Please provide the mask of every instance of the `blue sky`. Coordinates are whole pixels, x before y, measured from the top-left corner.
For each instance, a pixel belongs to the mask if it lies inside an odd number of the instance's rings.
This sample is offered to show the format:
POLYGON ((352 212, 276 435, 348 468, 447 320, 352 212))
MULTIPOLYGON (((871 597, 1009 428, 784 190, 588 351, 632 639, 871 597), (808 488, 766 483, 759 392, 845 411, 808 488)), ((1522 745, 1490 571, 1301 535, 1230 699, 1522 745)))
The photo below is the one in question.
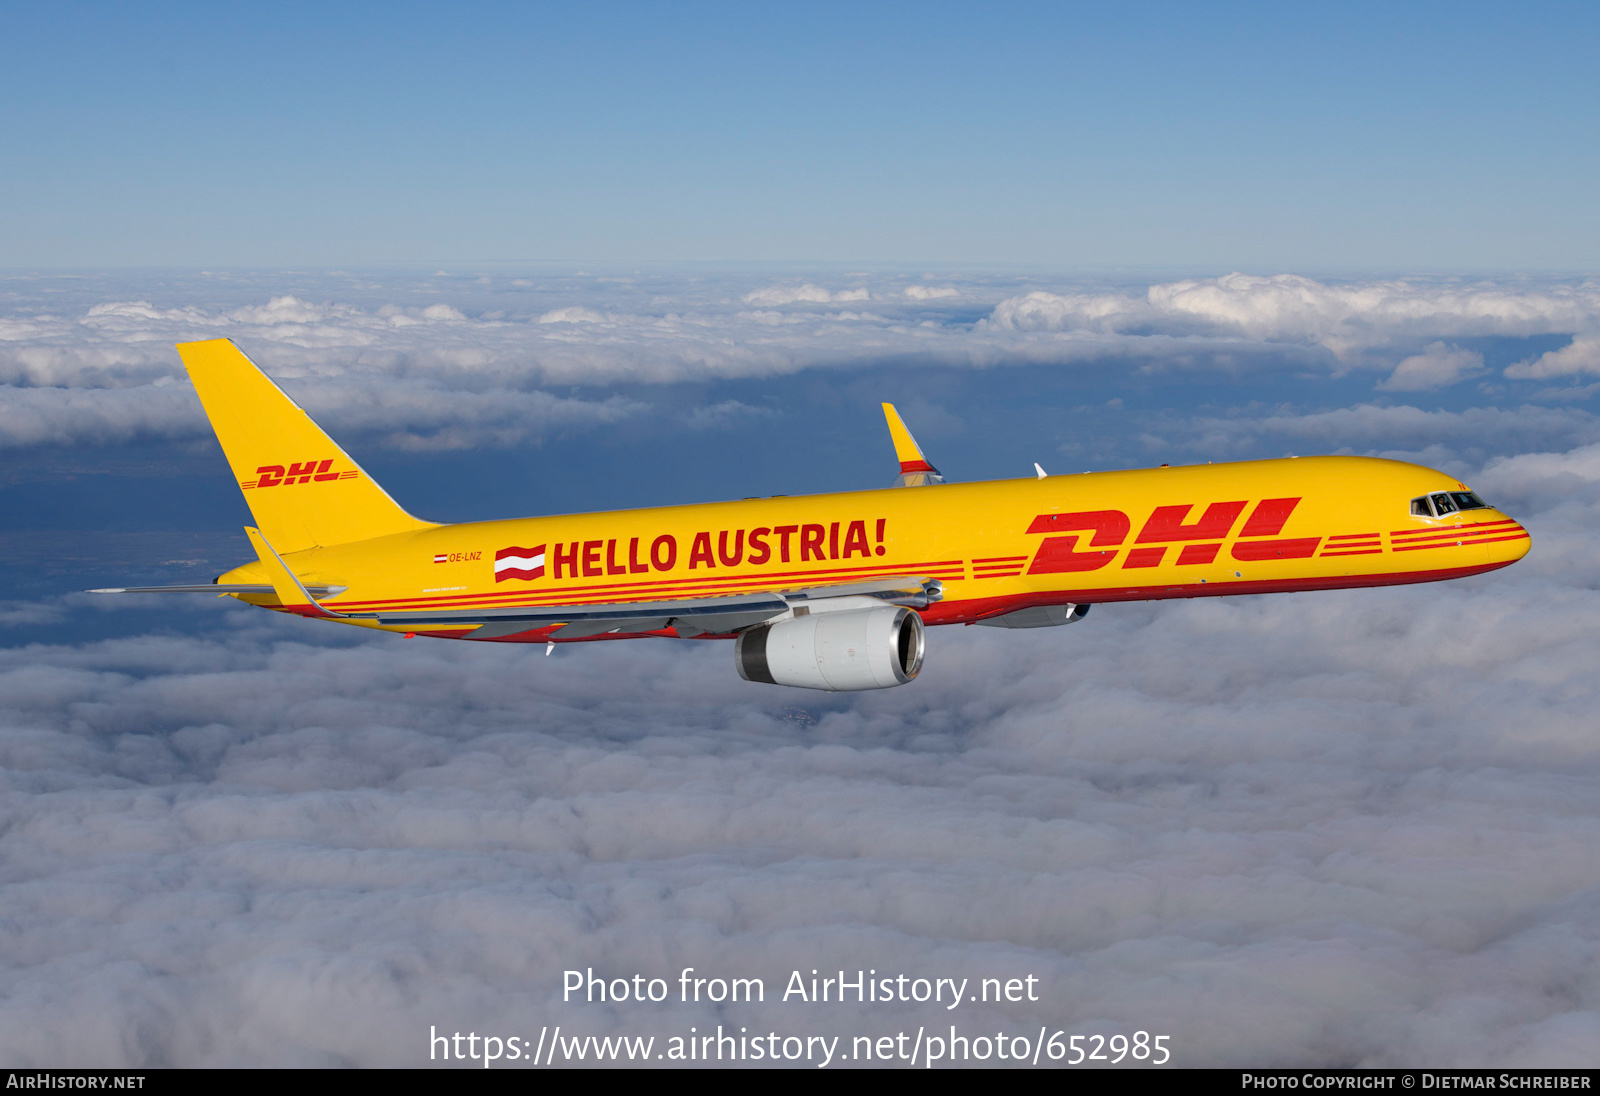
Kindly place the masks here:
POLYGON ((13 267, 363 265, 378 263, 585 260, 947 262, 1176 269, 1420 270, 1594 270, 1600 260, 1592 180, 1600 175, 1596 9, 1586 4, 1419 5, 525 5, 270 5, 10 5, 0 60, 0 206, 0 264, 13 267))

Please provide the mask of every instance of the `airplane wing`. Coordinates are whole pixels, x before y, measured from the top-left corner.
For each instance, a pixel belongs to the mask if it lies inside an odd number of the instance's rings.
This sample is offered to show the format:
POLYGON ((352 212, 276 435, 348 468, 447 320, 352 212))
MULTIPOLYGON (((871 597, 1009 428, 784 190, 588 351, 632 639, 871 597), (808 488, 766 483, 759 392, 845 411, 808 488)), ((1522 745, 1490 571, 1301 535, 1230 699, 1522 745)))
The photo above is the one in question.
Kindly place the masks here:
POLYGON ((476 639, 503 638, 559 624, 551 639, 572 639, 614 632, 647 632, 673 627, 681 637, 732 634, 805 606, 807 602, 844 597, 867 597, 887 603, 923 609, 942 595, 940 580, 915 576, 747 593, 720 597, 599 604, 549 605, 429 611, 382 612, 347 614, 352 618, 419 628, 477 625, 466 637, 476 639))
POLYGON ((882 406, 900 467, 900 474, 892 486, 901 487, 920 486, 945 483, 945 478, 925 458, 918 444, 892 404, 883 402, 882 406))

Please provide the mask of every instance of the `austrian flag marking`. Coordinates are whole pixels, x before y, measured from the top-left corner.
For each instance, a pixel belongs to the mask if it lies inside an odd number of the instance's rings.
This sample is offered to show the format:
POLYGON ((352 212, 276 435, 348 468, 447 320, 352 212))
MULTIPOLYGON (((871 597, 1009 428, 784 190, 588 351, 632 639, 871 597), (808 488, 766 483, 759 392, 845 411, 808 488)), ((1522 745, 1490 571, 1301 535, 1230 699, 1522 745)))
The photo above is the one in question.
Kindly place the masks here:
POLYGON ((496 551, 494 567, 496 583, 511 579, 534 580, 545 577, 546 544, 530 548, 512 546, 496 551))

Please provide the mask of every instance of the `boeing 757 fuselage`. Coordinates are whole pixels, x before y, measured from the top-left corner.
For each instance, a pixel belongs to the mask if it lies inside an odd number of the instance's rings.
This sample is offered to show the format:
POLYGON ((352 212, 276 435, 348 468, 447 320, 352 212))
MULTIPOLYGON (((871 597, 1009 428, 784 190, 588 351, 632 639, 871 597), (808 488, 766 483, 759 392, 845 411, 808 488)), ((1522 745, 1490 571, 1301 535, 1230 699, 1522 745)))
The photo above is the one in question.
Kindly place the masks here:
POLYGON ((962 624, 1032 628, 1074 623, 1095 603, 1381 586, 1464 577, 1510 565, 1530 549, 1529 532, 1449 475, 1410 463, 1363 457, 1309 457, 957 484, 944 483, 889 404, 884 407, 902 471, 895 487, 880 490, 445 525, 410 516, 228 339, 181 344, 178 348, 257 525, 247 530, 258 557, 203 587, 265 608, 409 635, 496 642, 553 644, 644 637, 734 639, 735 668, 746 680, 829 690, 888 688, 916 678, 923 661, 925 625, 962 624))

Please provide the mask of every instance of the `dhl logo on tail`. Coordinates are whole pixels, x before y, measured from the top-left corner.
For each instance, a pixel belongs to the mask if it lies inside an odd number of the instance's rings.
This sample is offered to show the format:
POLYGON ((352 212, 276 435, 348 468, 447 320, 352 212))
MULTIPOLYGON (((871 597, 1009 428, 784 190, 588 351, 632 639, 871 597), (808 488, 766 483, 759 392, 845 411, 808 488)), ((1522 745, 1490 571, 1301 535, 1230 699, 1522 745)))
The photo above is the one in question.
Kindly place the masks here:
POLYGON ((318 482, 331 482, 356 478, 359 474, 356 470, 332 471, 333 458, 326 458, 319 462, 314 460, 286 465, 276 464, 257 466, 256 471, 258 478, 254 480, 241 481, 241 488, 246 490, 318 482))

